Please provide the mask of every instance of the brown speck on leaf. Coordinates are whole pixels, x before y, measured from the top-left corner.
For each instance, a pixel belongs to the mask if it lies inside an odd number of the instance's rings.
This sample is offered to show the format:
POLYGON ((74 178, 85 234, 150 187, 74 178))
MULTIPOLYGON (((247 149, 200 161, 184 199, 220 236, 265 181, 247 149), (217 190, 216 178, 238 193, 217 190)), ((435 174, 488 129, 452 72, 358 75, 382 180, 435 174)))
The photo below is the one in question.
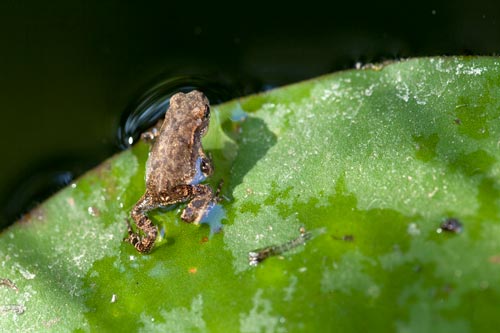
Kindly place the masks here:
POLYGON ((100 212, 99 209, 93 206, 89 206, 88 208, 88 212, 91 216, 96 217, 100 216, 100 212))
POLYGON ((200 244, 203 244, 209 241, 209 238, 206 236, 205 236, 201 239, 200 244))
POLYGON ((68 204, 72 207, 74 207, 75 203, 74 198, 72 197, 71 197, 67 198, 67 200, 68 204))
POLYGON ((242 131, 241 125, 238 123, 233 123, 232 129, 233 133, 241 133, 242 131))
POLYGON ((454 121, 455 124, 457 125, 461 125, 461 120, 459 118, 455 118, 454 121))
POLYGON ((22 225, 25 224, 30 224, 30 223, 43 220, 45 215, 45 210, 40 206, 38 206, 34 208, 29 212, 23 215, 18 221, 18 223, 22 225))
POLYGON ((354 236, 350 234, 346 234, 341 237, 339 237, 332 235, 332 239, 337 240, 341 240, 346 242, 350 242, 354 241, 354 236))
POLYGON ((112 166, 111 160, 106 160, 94 169, 94 172, 99 176, 97 177, 104 178, 109 177, 108 175, 111 170, 111 164, 112 166))
POLYGON ((188 272, 191 274, 195 274, 197 273, 197 269, 196 267, 193 267, 189 268, 188 272))
POLYGON ((379 71, 383 69, 385 67, 393 63, 395 61, 391 60, 387 60, 380 63, 376 63, 360 64, 356 66, 356 69, 370 70, 379 71))
POLYGON ((491 263, 496 264, 500 264, 500 254, 496 255, 494 255, 489 257, 488 261, 491 263))
POLYGON ((342 237, 342 241, 343 240, 347 242, 351 242, 354 241, 354 236, 352 235, 345 235, 342 237))

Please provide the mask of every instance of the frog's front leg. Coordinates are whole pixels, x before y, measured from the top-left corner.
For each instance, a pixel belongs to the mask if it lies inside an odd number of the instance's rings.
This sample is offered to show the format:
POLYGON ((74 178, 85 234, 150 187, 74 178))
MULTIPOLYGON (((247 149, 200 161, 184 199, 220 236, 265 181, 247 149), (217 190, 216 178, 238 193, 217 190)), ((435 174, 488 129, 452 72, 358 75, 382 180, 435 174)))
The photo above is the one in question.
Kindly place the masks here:
POLYGON ((154 143, 154 142, 159 135, 160 134, 160 130, 164 120, 163 118, 160 118, 156 124, 148 130, 147 131, 142 133, 141 135, 141 139, 146 142, 150 143, 154 143))
POLYGON ((147 212, 156 208, 159 206, 147 191, 136 204, 131 212, 131 216, 137 227, 139 229, 146 235, 143 237, 133 231, 127 219, 128 227, 128 232, 129 236, 125 240, 133 245, 139 252, 144 253, 150 252, 155 242, 158 233, 158 229, 152 222, 146 214, 147 212))

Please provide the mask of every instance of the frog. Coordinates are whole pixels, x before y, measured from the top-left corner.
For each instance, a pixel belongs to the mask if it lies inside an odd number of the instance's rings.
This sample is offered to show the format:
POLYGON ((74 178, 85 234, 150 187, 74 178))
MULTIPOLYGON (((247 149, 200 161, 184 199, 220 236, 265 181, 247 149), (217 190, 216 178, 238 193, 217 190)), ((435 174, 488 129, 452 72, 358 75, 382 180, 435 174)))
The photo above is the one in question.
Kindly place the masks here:
POLYGON ((152 249, 158 235, 158 228, 148 216, 148 212, 158 208, 188 202, 181 214, 181 220, 190 223, 199 224, 209 211, 218 201, 217 195, 209 185, 200 183, 213 174, 214 170, 213 163, 204 151, 202 144, 202 137, 207 133, 210 117, 210 106, 208 98, 200 91, 194 90, 188 93, 179 92, 171 97, 169 107, 164 118, 150 131, 142 134, 142 138, 152 144, 146 164, 146 191, 133 207, 130 216, 139 232, 135 232, 127 219, 128 235, 124 240, 133 245, 139 253, 149 253, 152 249))

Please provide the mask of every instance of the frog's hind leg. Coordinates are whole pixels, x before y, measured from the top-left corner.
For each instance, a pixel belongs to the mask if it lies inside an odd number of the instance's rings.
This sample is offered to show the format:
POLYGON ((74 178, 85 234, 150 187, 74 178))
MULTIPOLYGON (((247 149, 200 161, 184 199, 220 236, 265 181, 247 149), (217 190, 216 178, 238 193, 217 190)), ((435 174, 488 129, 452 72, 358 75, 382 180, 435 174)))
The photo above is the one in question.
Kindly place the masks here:
POLYGON ((131 216, 135 223, 138 229, 142 231, 146 236, 141 237, 139 233, 135 233, 132 229, 129 222, 127 220, 128 226, 128 232, 129 236, 123 240, 132 244, 139 252, 144 253, 150 252, 155 242, 158 233, 158 229, 152 222, 146 214, 146 212, 158 207, 150 194, 147 191, 136 204, 131 211, 131 216))
POLYGON ((201 184, 196 185, 192 185, 190 188, 191 192, 191 200, 181 214, 181 218, 188 223, 192 223, 199 224, 203 218, 218 201, 217 196, 215 196, 211 187, 201 184))

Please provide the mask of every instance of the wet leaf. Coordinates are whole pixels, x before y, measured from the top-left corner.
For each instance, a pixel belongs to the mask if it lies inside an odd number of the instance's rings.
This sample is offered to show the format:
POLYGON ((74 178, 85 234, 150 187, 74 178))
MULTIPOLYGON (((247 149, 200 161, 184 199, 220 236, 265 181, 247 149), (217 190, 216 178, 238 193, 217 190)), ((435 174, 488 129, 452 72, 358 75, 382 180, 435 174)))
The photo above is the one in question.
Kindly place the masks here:
POLYGON ((121 240, 126 236, 125 218, 144 190, 144 168, 149 147, 142 143, 108 160, 41 205, 0 236, 0 278, 11 282, 0 284, 0 331, 111 331, 280 332, 314 331, 371 332, 493 332, 500 324, 497 308, 500 303, 500 121, 500 68, 498 58, 426 58, 338 73, 216 106, 205 144, 217 167, 212 186, 224 179, 222 210, 211 217, 212 229, 222 215, 223 232, 211 234, 210 225, 193 226, 183 223, 178 215, 182 206, 150 214, 165 234, 150 255, 141 255, 121 240), (266 248, 269 252, 284 250, 254 266, 249 266, 248 251, 284 244, 286 248, 266 248), (311 238, 301 242, 299 228, 304 226, 311 238))

